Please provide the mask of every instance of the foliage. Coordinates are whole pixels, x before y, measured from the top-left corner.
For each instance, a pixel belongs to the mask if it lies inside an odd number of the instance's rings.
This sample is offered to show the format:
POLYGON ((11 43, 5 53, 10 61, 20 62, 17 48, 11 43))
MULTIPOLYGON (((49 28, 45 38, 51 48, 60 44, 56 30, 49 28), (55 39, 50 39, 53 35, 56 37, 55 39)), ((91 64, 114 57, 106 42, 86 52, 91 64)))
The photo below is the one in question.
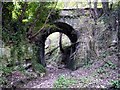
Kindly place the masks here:
POLYGON ((66 77, 62 75, 58 77, 60 78, 57 79, 57 81, 55 81, 54 86, 56 88, 66 88, 73 84, 77 83, 76 82, 75 80, 70 78, 71 79, 66 78, 66 77))
POLYGON ((2 17, 3 21, 3 38, 4 42, 13 41, 15 41, 15 39, 20 40, 20 35, 24 35, 22 37, 23 40, 27 38, 26 37, 28 30, 29 29, 32 27, 32 32, 38 31, 43 25, 46 20, 46 18, 52 9, 54 5, 54 3, 46 2, 42 2, 44 3, 40 2, 39 3, 37 2, 13 2, 15 3, 4 2, 3 5, 3 19, 2 17), (12 33, 12 37, 11 35, 12 33))
POLYGON ((104 67, 110 67, 112 69, 117 69, 117 65, 116 65, 110 61, 108 61, 108 63, 107 61, 105 65, 104 63, 104 67))
POLYGON ((32 64, 35 72, 37 72, 39 75, 39 73, 43 73, 44 72, 45 74, 46 71, 44 67, 36 61, 38 61, 37 55, 38 57, 37 50, 38 52, 38 47, 33 44, 32 46, 33 48, 32 60, 32 64))
MULTIPOLYGON (((4 43, 4 47, 9 46, 10 50, 10 57, 5 58, 1 59, 3 65, 0 68, 2 72, 1 75, 2 75, 1 80, 1 82, 4 82, 5 79, 2 78, 4 78, 8 75, 13 71, 20 71, 24 72, 25 68, 23 67, 23 63, 24 65, 26 59, 31 59, 33 68, 36 73, 38 73, 45 72, 45 68, 41 65, 38 62, 36 53, 36 49, 33 47, 37 46, 34 44, 34 40, 32 41, 28 38, 31 34, 35 33, 40 30, 41 26, 42 28, 51 10, 55 10, 55 2, 2 2, 3 9, 2 10, 2 39, 4 43), (16 62, 20 63, 16 66, 16 62), (9 67, 6 66, 9 65, 13 65, 9 67)), ((45 26, 50 27, 50 17, 49 17, 45 26)))
POLYGON ((7 81, 8 80, 4 77, 0 77, 0 87, 4 87, 1 85, 4 85, 7 81))
POLYGON ((107 51, 103 51, 105 52, 102 52, 100 56, 104 58, 106 58, 108 56, 108 52, 107 51))
MULTIPOLYGON (((54 9, 55 3, 51 2, 3 2, 2 25, 3 28, 2 37, 3 42, 4 40, 5 46, 9 46, 11 54, 11 57, 8 59, 2 59, 2 61, 6 61, 7 63, 4 65, 4 63, 1 64, 3 64, 0 68, 1 72, 2 70, 2 76, 0 71, 0 84, 6 82, 6 80, 5 76, 9 75, 13 70, 25 71, 24 70, 24 69, 22 66, 22 65, 26 58, 31 58, 32 60, 32 65, 36 73, 46 72, 45 68, 42 65, 38 64, 37 55, 37 48, 34 43, 34 39, 31 41, 27 38, 32 35, 31 34, 35 33, 40 30, 44 25, 45 21, 46 22, 45 27, 49 27, 51 26, 50 23, 57 19, 59 14, 59 10, 52 12, 50 17, 49 17, 47 21, 46 20, 51 10, 54 9), (18 62, 21 64, 17 67, 19 68, 15 68, 15 63, 18 62), (29 50, 30 46, 27 44, 31 44, 30 42, 32 42, 32 46, 32 51, 29 50), (13 64, 13 66, 8 68, 6 64, 13 64)), ((119 2, 118 4, 114 4, 114 8, 113 9, 109 14, 109 16, 107 16, 103 15, 100 19, 102 21, 100 22, 98 18, 98 23, 101 23, 103 22, 105 25, 101 27, 105 27, 103 31, 102 28, 98 31, 99 36, 104 35, 101 39, 101 40, 105 39, 104 40, 107 44, 108 42, 105 37, 110 33, 103 32, 106 31, 112 31, 114 26, 114 20, 115 22, 116 18, 119 18, 118 15, 120 9, 119 2), (108 28, 109 25, 112 26, 112 29, 108 28)), ((56 82, 55 81, 54 87, 58 88, 67 87, 76 82, 72 79, 66 79, 66 77, 64 76, 60 76, 56 82)), ((105 67, 109 67, 113 69, 117 68, 116 67, 112 62, 107 62, 105 65, 105 67)), ((114 87, 119 87, 119 81, 115 81, 111 83, 116 86, 114 87)), ((87 29, 92 32, 93 29, 97 29, 89 26, 90 25, 86 25, 87 29)), ((106 71, 102 68, 101 67, 98 71, 98 73, 103 73, 106 71)), ((103 58, 107 58, 105 57, 109 55, 107 54, 109 53, 105 52, 101 55, 103 58)), ((58 5, 58 8, 62 8, 63 6, 63 2, 61 6, 61 4, 58 5)), ((86 66, 90 66, 91 63, 86 62, 86 66)), ((91 23, 91 26, 93 26, 92 21, 87 21, 91 23)), ((71 7, 74 3, 69 3, 71 7)), ((105 45, 103 46, 107 46, 107 45, 102 42, 105 45)), ((85 5, 83 4, 83 6, 87 6, 85 5)), ((107 37, 109 40, 111 39, 107 37)), ((86 78, 85 80, 82 81, 86 81, 86 78)), ((94 37, 97 38, 99 37, 94 37)))
POLYGON ((120 88, 120 80, 113 80, 112 82, 111 80, 112 87, 116 89, 120 88))
POLYGON ((97 73, 101 74, 106 72, 104 68, 103 67, 99 67, 101 68, 97 69, 97 73))
MULTIPOLYGON (((1 4, 3 4, 2 21, 3 30, 2 35, 2 39, 5 44, 5 46, 9 46, 9 47, 11 51, 11 58, 12 63, 16 62, 16 60, 22 63, 22 60, 26 58, 26 53, 29 52, 28 47, 29 49, 28 43, 29 45, 29 41, 28 36, 32 34, 32 32, 35 33, 37 31, 43 26, 46 20, 48 15, 52 9, 54 9, 55 3, 53 2, 4 2, 1 4), (29 34, 27 33, 29 32, 29 34), (31 30, 32 28, 32 31, 31 30)), ((45 24, 48 26, 51 26, 47 24, 45 24)))

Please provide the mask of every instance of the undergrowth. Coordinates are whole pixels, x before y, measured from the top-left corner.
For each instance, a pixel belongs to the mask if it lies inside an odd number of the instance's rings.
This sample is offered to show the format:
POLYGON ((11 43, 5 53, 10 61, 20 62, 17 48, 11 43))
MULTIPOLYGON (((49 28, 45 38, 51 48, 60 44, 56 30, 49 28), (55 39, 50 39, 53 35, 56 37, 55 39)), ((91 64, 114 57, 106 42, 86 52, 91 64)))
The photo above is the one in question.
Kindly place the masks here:
POLYGON ((65 77, 66 76, 60 75, 62 76, 59 76, 57 80, 56 80, 54 84, 54 88, 67 88, 71 85, 76 83, 76 80, 75 80, 71 78, 70 79, 65 77))

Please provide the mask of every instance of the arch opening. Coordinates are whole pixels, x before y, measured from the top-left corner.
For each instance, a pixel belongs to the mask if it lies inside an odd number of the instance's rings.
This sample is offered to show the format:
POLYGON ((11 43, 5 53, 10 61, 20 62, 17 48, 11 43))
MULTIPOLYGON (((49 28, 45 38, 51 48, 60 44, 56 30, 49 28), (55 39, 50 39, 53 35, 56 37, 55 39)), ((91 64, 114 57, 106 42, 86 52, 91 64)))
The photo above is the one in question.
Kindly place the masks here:
MULTIPOLYGON (((61 57, 60 44, 59 46, 60 40, 60 33, 59 32, 55 32, 55 33, 50 34, 47 38, 45 42, 45 57, 46 65, 50 65, 58 67, 59 66, 64 66, 64 63, 61 62, 61 57)), ((68 39, 68 35, 67 37, 66 35, 62 33, 62 37, 61 40, 62 38, 62 43, 61 44, 63 48, 71 46, 71 42, 69 38, 68 39)))
POLYGON ((78 37, 76 30, 73 29, 73 27, 65 23, 61 22, 57 22, 53 24, 57 27, 59 28, 50 28, 42 30, 41 31, 39 36, 38 37, 38 41, 37 39, 36 44, 38 47, 38 53, 37 54, 39 63, 43 65, 45 67, 46 66, 45 57, 45 42, 48 36, 53 33, 58 32, 65 34, 69 39, 71 43, 71 46, 70 47, 66 49, 66 53, 63 53, 62 56, 63 54, 63 59, 66 59, 66 67, 70 69, 71 69, 74 64, 73 65, 74 59, 72 59, 71 60, 70 55, 75 52, 77 43, 76 44, 78 37), (71 53, 67 54, 69 51, 71 53))

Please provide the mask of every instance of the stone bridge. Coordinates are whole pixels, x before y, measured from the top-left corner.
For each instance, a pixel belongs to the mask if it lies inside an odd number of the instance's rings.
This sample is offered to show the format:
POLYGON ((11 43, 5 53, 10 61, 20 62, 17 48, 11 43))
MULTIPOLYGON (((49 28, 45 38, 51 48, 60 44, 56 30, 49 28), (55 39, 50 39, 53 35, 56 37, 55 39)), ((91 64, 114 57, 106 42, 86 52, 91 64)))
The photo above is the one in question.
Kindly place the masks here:
MULTIPOLYGON (((36 44, 38 47, 38 55, 39 53, 38 58, 40 63, 44 66, 46 66, 45 57, 45 42, 48 36, 53 33, 55 32, 59 32, 63 33, 68 36, 68 37, 70 40, 72 45, 75 45, 71 47, 72 53, 71 53, 73 56, 71 57, 75 57, 74 56, 73 53, 75 53, 77 46, 80 46, 81 44, 80 45, 76 44, 80 36, 82 36, 80 31, 81 25, 80 21, 81 17, 81 16, 85 15, 85 11, 86 12, 89 10, 77 9, 63 9, 63 11, 62 9, 60 13, 60 17, 59 19, 54 21, 54 25, 58 28, 48 28, 44 30, 41 30, 41 32, 39 36, 38 37, 38 42, 37 40, 36 44)), ((69 58, 69 60, 67 66, 66 64, 67 68, 74 70, 78 67, 75 66, 76 61, 75 58, 69 58)), ((84 51, 83 49, 85 45, 82 45, 81 47, 83 51, 84 51)), ((83 57, 81 57, 83 60, 84 56, 85 55, 80 55, 83 57)), ((84 54, 86 53, 80 52, 84 54)), ((69 56, 70 57, 72 55, 69 55, 69 56)), ((67 55, 66 57, 68 57, 67 55)))
POLYGON ((60 19, 55 22, 63 22, 71 26, 76 30, 78 30, 80 26, 80 16, 84 14, 84 12, 76 9, 63 9, 60 13, 60 19))

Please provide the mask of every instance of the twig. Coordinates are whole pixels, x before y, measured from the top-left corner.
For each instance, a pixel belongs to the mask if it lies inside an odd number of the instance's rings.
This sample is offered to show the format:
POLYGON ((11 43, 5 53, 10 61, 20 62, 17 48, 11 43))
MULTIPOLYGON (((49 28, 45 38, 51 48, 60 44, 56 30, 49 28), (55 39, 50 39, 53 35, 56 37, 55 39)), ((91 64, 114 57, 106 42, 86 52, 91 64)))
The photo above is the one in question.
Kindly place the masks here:
POLYGON ((59 46, 56 47, 49 52, 46 53, 47 56, 48 54, 51 55, 59 46))

